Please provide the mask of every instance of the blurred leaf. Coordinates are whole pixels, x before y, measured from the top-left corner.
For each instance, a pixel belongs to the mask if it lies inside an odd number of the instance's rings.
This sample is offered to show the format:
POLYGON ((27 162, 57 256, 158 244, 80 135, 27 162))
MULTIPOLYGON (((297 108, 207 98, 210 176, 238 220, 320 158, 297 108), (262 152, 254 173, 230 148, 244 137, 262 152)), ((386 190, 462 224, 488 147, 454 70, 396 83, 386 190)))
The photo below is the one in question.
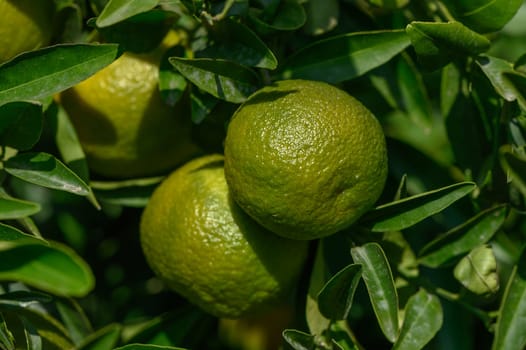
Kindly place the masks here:
POLYGON ((56 295, 81 297, 90 292, 94 285, 94 277, 88 265, 72 250, 67 246, 57 243, 49 242, 49 245, 38 243, 31 243, 24 240, 14 240, 0 243, 0 280, 17 280, 39 289, 56 295))
POLYGON ((53 299, 50 295, 34 291, 22 291, 18 291, 8 292, 0 295, 0 309, 5 309, 9 308, 14 309, 26 308, 32 305, 42 303, 50 303, 53 299))
POLYGON ((116 59, 118 52, 118 45, 114 44, 64 44, 44 48, 22 54, 0 66, 0 105, 13 101, 28 100, 37 100, 54 94, 77 84, 111 63, 116 59))
POLYGON ((454 269, 454 277, 468 290, 478 295, 488 295, 495 294, 499 289, 499 283, 497 271, 497 262, 495 256, 491 247, 487 245, 482 245, 475 248, 456 265, 454 269))
POLYGON ((458 200, 472 192, 477 186, 471 182, 461 182, 424 193, 416 195, 397 201, 378 206, 363 217, 362 222, 366 224, 371 222, 373 232, 399 231, 409 227, 429 217, 442 211, 458 200))
POLYGON ((141 13, 148 11, 152 9, 159 4, 160 0, 109 0, 97 19, 96 23, 98 27, 106 27, 122 21, 135 15, 141 13))
POLYGON ((441 114, 445 117, 449 115, 452 108, 459 94, 461 85, 461 75, 460 71, 456 65, 451 63, 442 68, 440 91, 440 106, 441 114))
POLYGON ((501 165, 503 169, 511 180, 513 185, 517 187, 522 194, 526 196, 526 158, 515 151, 508 145, 503 145, 499 150, 499 157, 501 165))
POLYGON ((257 32, 258 32, 264 35, 268 35, 276 32, 277 31, 290 31, 298 29, 304 25, 306 20, 306 14, 303 7, 298 0, 283 0, 279 2, 278 8, 274 11, 274 15, 267 19, 269 13, 264 10, 252 7, 249 10, 248 16, 257 32))
POLYGON ((151 345, 145 344, 131 344, 120 347, 113 349, 116 350, 185 350, 184 348, 168 346, 151 345))
POLYGON ((311 35, 321 35, 331 30, 337 26, 339 17, 339 2, 336 0, 310 0, 304 4, 307 15, 307 20, 304 26, 304 30, 311 35))
POLYGON ((333 320, 343 320, 347 318, 351 308, 354 295, 357 286, 360 280, 362 268, 359 264, 350 264, 332 277, 324 286, 319 293, 317 299, 320 312, 327 318, 333 320))
MULTIPOLYGON (((178 72, 174 68, 167 59, 162 59, 159 69, 159 90, 164 101, 171 106, 175 106, 184 94, 188 85, 186 79, 178 72)), ((164 57, 186 57, 186 52, 183 46, 178 45, 169 49, 165 52, 164 57)))
POLYGON ((426 68, 432 70, 440 68, 451 62, 454 58, 477 55, 488 50, 490 46, 490 41, 485 37, 469 29, 459 22, 453 21, 445 23, 431 22, 422 22, 414 21, 407 25, 406 30, 416 53, 419 61, 426 68))
POLYGON ((12 102, 0 106, 0 145, 14 148, 21 151, 31 149, 37 143, 40 138, 43 126, 42 109, 42 105, 37 103, 25 102, 12 102))
POLYGON ((12 334, 7 327, 7 325, 1 313, 0 314, 0 346, 2 346, 7 350, 13 350, 15 349, 14 338, 12 334))
POLYGON ((507 350, 522 350, 526 344, 526 332, 524 332, 524 321, 526 318, 526 251, 524 248, 518 262, 514 267, 504 294, 502 300, 497 321, 495 335, 492 348, 494 350, 506 349, 507 350))
POLYGON ((470 219, 444 234, 439 236, 424 247, 420 253, 419 262, 430 267, 437 267, 447 263, 456 257, 473 249, 478 246, 487 243, 501 227, 505 221, 509 208, 505 205, 500 205, 482 211, 470 219))
POLYGON ((90 194, 90 188, 81 178, 68 168, 60 161, 50 154, 41 152, 39 153, 22 153, 8 159, 4 164, 6 172, 23 180, 32 183, 45 187, 69 192, 75 194, 85 196, 90 194))
POLYGON ((149 199, 154 189, 157 187, 164 177, 153 177, 149 178, 137 179, 118 181, 94 181, 90 183, 97 196, 101 200, 109 203, 131 207, 136 207, 140 208, 145 206, 149 199))
POLYGON ((89 179, 89 171, 85 155, 74 127, 69 117, 64 108, 60 105, 56 105, 57 107, 56 113, 54 116, 56 119, 56 128, 55 141, 61 156, 67 166, 77 174, 84 182, 88 183, 89 179))
POLYGON ((434 295, 429 293, 421 288, 417 293, 410 297, 405 307, 404 319, 399 336, 394 345, 392 350, 416 350, 423 349, 427 343, 431 340, 442 326, 443 318, 442 308, 439 299, 434 295))
POLYGON ((210 113, 220 100, 211 95, 200 91, 199 89, 192 89, 190 97, 191 101, 191 119, 194 124, 200 124, 210 113))
POLYGON ((382 65, 409 46, 410 42, 404 31, 398 30, 390 31, 362 32, 341 35, 315 42, 291 55, 285 63, 281 74, 284 79, 291 79, 296 78, 318 80, 334 83, 345 81, 360 76, 377 67, 382 65))
POLYGON ((389 10, 401 8, 407 5, 410 1, 411 0, 369 0, 367 1, 378 7, 380 7, 386 9, 391 9, 389 10))
POLYGON ((383 333, 390 342, 394 343, 399 335, 398 318, 398 298, 391 270, 386 257, 381 247, 376 243, 368 243, 362 246, 351 248, 351 254, 353 259, 356 264, 361 264, 363 268, 362 273, 375 314, 383 333))
POLYGON ((232 61, 242 65, 263 68, 272 70, 277 67, 277 60, 273 53, 261 39, 245 25, 232 19, 226 19, 218 22, 211 28, 209 33, 210 37, 215 43, 205 49, 206 50, 196 52, 196 57, 223 59, 232 61))
POLYGON ((26 346, 28 350, 42 350, 43 348, 42 339, 38 331, 31 322, 21 315, 20 318, 24 326, 24 330, 26 341, 26 346))
POLYGON ((291 329, 287 329, 283 331, 283 337, 288 344, 295 350, 310 350, 315 349, 315 336, 302 332, 298 330, 291 329))
POLYGON ((79 345, 78 350, 111 350, 115 348, 120 338, 121 330, 122 327, 118 324, 113 323, 108 325, 103 328, 98 330, 90 335, 79 345))
POLYGON ((4 241, 15 241, 15 240, 28 242, 31 243, 45 243, 46 241, 42 239, 36 237, 25 233, 14 227, 1 223, 0 224, 0 245, 4 241))
POLYGON ((75 345, 78 346, 87 336, 93 332, 93 330, 89 320, 84 311, 76 300, 71 298, 64 298, 58 299, 55 300, 55 305, 58 313, 63 323, 75 345))
POLYGON ((250 95, 258 89, 259 85, 258 78, 254 71, 248 68, 231 61, 212 59, 189 59, 170 57, 170 62, 176 69, 199 88, 218 98, 229 102, 238 103, 244 102, 250 95))
POLYGON ((443 0, 452 11, 454 16, 461 22, 477 31, 484 33, 500 30, 505 24, 509 22, 523 3, 523 0, 443 0))
POLYGON ((27 201, 15 198, 5 198, 0 196, 0 220, 14 219, 26 217, 35 214, 39 212, 41 208, 39 204, 34 202, 27 201))

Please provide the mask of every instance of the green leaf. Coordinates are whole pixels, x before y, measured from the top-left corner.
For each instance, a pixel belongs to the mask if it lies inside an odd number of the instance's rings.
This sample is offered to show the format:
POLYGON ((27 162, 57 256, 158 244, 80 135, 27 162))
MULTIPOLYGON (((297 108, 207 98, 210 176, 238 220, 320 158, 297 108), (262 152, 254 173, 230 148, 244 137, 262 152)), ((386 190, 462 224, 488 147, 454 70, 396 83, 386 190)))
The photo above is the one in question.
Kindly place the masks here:
POLYGON ((8 292, 0 295, 0 309, 11 308, 19 309, 26 308, 33 305, 41 303, 50 303, 53 299, 50 295, 34 291, 26 291, 22 290, 18 291, 8 292))
POLYGON ((206 50, 196 52, 196 57, 224 59, 243 65, 268 69, 275 69, 278 63, 276 58, 273 53, 261 39, 245 25, 231 19, 225 19, 215 24, 211 29, 209 34, 211 38, 215 43, 205 49, 206 50))
POLYGON ((25 241, 31 243, 41 243, 45 244, 46 241, 42 239, 25 233, 11 226, 1 223, 0 224, 0 245, 4 241, 25 241))
POLYGON ((305 308, 306 308, 305 313, 307 325, 310 333, 317 335, 323 334, 328 328, 330 326, 331 320, 323 315, 319 309, 317 297, 329 278, 329 273, 326 261, 325 250, 324 245, 325 247, 326 240, 324 239, 319 242, 313 264, 312 271, 310 275, 307 297, 305 308))
POLYGON ((153 177, 151 178, 137 179, 118 181, 93 181, 91 185, 97 196, 100 200, 109 203, 131 207, 136 207, 140 208, 146 205, 153 191, 165 177, 153 177))
POLYGON ((307 16, 307 20, 303 28, 309 35, 321 35, 333 29, 337 26, 339 17, 339 2, 336 0, 309 0, 305 5, 307 16))
POLYGON ((293 329, 287 329, 283 331, 283 337, 288 344, 295 350, 311 350, 315 348, 315 336, 293 329))
POLYGON ((190 96, 191 102, 191 119, 194 124, 198 124, 202 123, 211 112, 216 105, 218 104, 219 100, 213 96, 204 92, 202 92, 198 89, 193 89, 190 96))
POLYGON ((218 98, 229 102, 238 103, 244 102, 250 95, 258 89, 259 85, 258 77, 251 69, 230 61, 214 59, 188 59, 175 57, 171 57, 169 61, 176 69, 199 88, 218 98))
POLYGON ((373 232, 399 231, 412 226, 425 219, 442 211, 458 200, 472 192, 477 186, 472 182, 462 182, 438 189, 416 195, 386 204, 377 207, 364 216, 362 222, 366 224, 371 222, 373 232))
POLYGON ((0 314, 0 345, 3 345, 7 350, 11 350, 15 349, 14 338, 12 334, 7 327, 6 321, 4 319, 1 313, 0 314))
POLYGON ((409 46, 410 42, 404 31, 399 30, 385 31, 361 32, 342 35, 318 41, 296 52, 285 63, 281 75, 283 79, 299 78, 325 81, 331 83, 336 83, 352 79, 362 75, 375 68, 382 65, 409 46))
POLYGON ((75 194, 85 196, 89 195, 91 191, 88 185, 77 175, 52 155, 41 152, 39 153, 21 153, 7 160, 4 165, 6 172, 25 181, 45 187, 69 192, 75 194))
POLYGON ((461 85, 461 74, 459 68, 455 65, 451 63, 444 67, 442 71, 441 77, 440 94, 440 107, 441 113, 443 117, 447 117, 450 113, 459 94, 461 85))
POLYGON ((0 105, 13 101, 28 100, 37 100, 57 93, 77 84, 111 63, 116 59, 118 52, 118 45, 114 44, 64 44, 49 47, 19 55, 14 59, 0 66, 0 105))
POLYGON ((332 343, 337 346, 337 349, 346 350, 361 350, 356 344, 355 338, 353 334, 350 330, 349 325, 347 321, 342 320, 342 321, 333 322, 330 326, 330 332, 332 343))
POLYGON ((94 277, 88 265, 72 250, 67 246, 57 243, 49 242, 49 245, 15 240, 6 242, 0 242, 0 280, 16 280, 49 293, 61 296, 67 296, 82 297, 91 291, 94 285, 94 277))
POLYGON ((43 350, 43 342, 41 337, 38 331, 34 325, 26 318, 20 315, 20 318, 24 327, 24 332, 26 340, 26 348, 29 350, 43 350))
POLYGON ((488 78, 499 95, 507 101, 517 101, 526 110, 526 73, 515 70, 512 63, 502 59, 486 55, 477 58, 476 62, 483 72, 488 78))
POLYGON ((120 338, 122 326, 114 323, 108 325, 103 328, 96 331, 86 338, 77 349, 80 350, 110 350, 114 349, 118 342, 120 338))
POLYGON ((150 10, 159 4, 160 0, 110 0, 103 9, 96 21, 96 25, 99 27, 106 27, 115 24, 133 16, 150 10))
POLYGON ((511 180, 513 185, 517 187, 522 194, 526 196, 526 157, 523 156, 517 153, 519 152, 513 150, 510 145, 503 145, 499 150, 499 158, 501 166, 511 180))
POLYGON ((526 332, 524 332, 524 323, 526 319, 526 251, 524 248, 517 264, 514 267, 504 294, 501 304, 497 321, 495 335, 492 348, 494 350, 506 349, 507 350, 522 350, 526 344, 526 332))
POLYGON ((55 300, 55 304, 59 317, 67 330, 68 334, 76 345, 79 345, 87 336, 93 332, 91 324, 87 316, 77 300, 70 298, 61 298, 55 300))
POLYGON ((40 138, 43 124, 42 111, 42 105, 37 103, 25 102, 12 102, 4 105, 0 106, 0 145, 14 148, 21 151, 31 149, 37 143, 40 138))
POLYGON ((482 211, 467 221, 463 223, 444 234, 439 236, 424 247, 420 253, 420 263, 430 267, 437 267, 447 263, 458 256, 471 250, 478 246, 487 243, 501 227, 505 221, 509 208, 505 205, 500 205, 482 211))
POLYGON ((23 218, 35 214, 39 212, 41 208, 39 204, 34 202, 27 201, 15 198, 10 198, 0 197, 0 220, 14 219, 23 218))
POLYGON ((398 298, 391 270, 385 254, 379 244, 375 243, 368 243, 362 246, 351 248, 351 254, 353 259, 356 264, 361 264, 363 269, 362 273, 374 311, 381 329, 383 333, 390 342, 394 343, 398 336, 399 331, 398 322, 398 298))
POLYGON ((343 320, 347 318, 351 308, 354 295, 357 286, 360 280, 362 269, 361 265, 355 264, 351 264, 346 267, 333 276, 325 285, 319 293, 317 299, 320 312, 327 318, 333 320, 343 320))
POLYGON ((281 0, 273 16, 268 16, 268 12, 254 7, 250 8, 248 16, 257 32, 258 32, 264 35, 269 35, 279 31, 290 31, 298 29, 302 27, 306 20, 306 14, 303 7, 298 0, 281 0))
POLYGON ((153 345, 145 344, 131 344, 120 347, 113 349, 116 350, 185 350, 184 348, 168 346, 153 345))
POLYGON ((492 249, 489 245, 482 245, 475 248, 456 265, 454 271, 454 277, 468 290, 478 295, 489 295, 497 293, 499 289, 499 283, 497 271, 497 262, 492 249))
POLYGON ((399 337, 393 347, 393 350, 418 350, 423 349, 426 344, 431 340, 442 326, 443 318, 443 314, 440 300, 434 295, 429 293, 421 288, 417 293, 410 297, 405 307, 405 314, 399 337))
MULTIPOLYGON (((188 84, 186 79, 178 72, 174 68, 167 59, 162 59, 159 69, 159 89, 164 102, 171 106, 175 106, 184 94, 188 84)), ((186 52, 183 46, 177 45, 167 50, 167 51, 164 55, 165 58, 172 57, 186 57, 186 52)))
POLYGON ((433 22, 422 22, 414 21, 406 26, 406 31, 411 40, 411 42, 421 64, 426 68, 432 70, 440 68, 451 62, 455 58, 477 55, 488 50, 490 46, 490 41, 485 37, 469 29, 459 22, 453 21, 445 23, 433 22))
POLYGON ((461 22, 477 31, 484 33, 496 31, 501 29, 511 20, 523 3, 523 0, 444 0, 448 7, 452 11, 454 16, 461 22))

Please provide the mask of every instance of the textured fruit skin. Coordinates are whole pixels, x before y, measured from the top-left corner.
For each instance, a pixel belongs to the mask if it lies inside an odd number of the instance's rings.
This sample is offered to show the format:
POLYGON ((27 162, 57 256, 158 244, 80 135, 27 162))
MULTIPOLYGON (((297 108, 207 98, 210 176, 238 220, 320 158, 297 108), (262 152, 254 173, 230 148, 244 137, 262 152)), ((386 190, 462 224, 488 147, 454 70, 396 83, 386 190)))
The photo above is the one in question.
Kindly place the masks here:
POLYGON ((67 111, 76 130, 86 155, 90 169, 103 176, 115 178, 128 178, 158 175, 169 171, 198 153, 198 148, 191 141, 191 122, 185 101, 181 100, 175 107, 168 106, 162 99, 158 87, 158 71, 163 51, 161 47, 152 53, 142 54, 125 53, 114 62, 83 82, 63 92, 60 97, 61 103, 67 111))
POLYGON ((228 127, 225 143, 225 175, 235 200, 245 211, 266 228, 282 236, 295 239, 314 239, 332 234, 352 224, 375 203, 383 189, 387 174, 387 155, 384 134, 378 121, 366 107, 345 92, 323 82, 299 80, 284 80, 263 88, 250 97, 235 113, 228 127))
POLYGON ((256 223, 234 203, 230 196, 224 175, 222 155, 209 155, 191 160, 171 174, 154 192, 142 215, 140 229, 141 244, 147 261, 155 273, 172 289, 209 313, 218 317, 237 318, 255 314, 287 297, 297 282, 307 255, 307 242, 287 240, 269 232, 256 223))
POLYGON ((52 34, 52 24, 54 9, 54 5, 52 0, 0 0, 0 12, 2 20, 0 22, 0 63, 5 62, 20 53, 33 50, 47 45, 50 41, 52 34))

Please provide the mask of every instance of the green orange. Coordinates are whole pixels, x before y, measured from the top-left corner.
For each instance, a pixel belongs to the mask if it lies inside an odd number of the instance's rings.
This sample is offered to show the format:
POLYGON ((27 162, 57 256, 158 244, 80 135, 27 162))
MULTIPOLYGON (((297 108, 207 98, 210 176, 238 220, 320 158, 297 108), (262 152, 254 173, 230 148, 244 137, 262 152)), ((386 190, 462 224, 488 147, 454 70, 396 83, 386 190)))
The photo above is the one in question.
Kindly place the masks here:
POLYGON ((237 110, 229 124, 225 144, 225 174, 234 199, 246 212, 267 229, 285 237, 297 239, 314 239, 332 234, 351 225, 362 215, 371 208, 382 192, 387 174, 387 155, 384 135, 378 120, 363 104, 342 90, 323 82, 300 80, 284 80, 263 88, 254 94, 237 110))

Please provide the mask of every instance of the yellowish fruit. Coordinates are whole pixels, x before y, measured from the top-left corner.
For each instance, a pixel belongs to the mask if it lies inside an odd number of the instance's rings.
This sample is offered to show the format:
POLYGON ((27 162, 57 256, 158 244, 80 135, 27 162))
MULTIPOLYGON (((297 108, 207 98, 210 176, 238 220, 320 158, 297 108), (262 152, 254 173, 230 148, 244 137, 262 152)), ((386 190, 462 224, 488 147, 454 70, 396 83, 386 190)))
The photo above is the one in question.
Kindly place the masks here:
POLYGON ((284 80, 263 88, 254 94, 237 110, 229 124, 225 144, 225 174, 234 199, 246 212, 267 229, 285 237, 296 239, 314 239, 332 234, 351 225, 373 205, 382 192, 387 174, 387 155, 384 135, 379 123, 372 113, 357 100, 338 88, 319 81, 284 80))
POLYGON ((218 317, 235 318, 252 315, 283 301, 294 288, 299 277, 307 254, 307 242, 284 239, 265 230, 240 209, 231 199, 224 175, 222 155, 209 155, 191 160, 171 174, 154 192, 143 213, 140 226, 142 247, 147 261, 154 272, 172 289, 209 313, 218 317))
POLYGON ((68 113, 77 132, 87 158, 90 169, 101 175, 116 178, 127 178, 157 175, 171 170, 197 154, 198 148, 191 141, 191 122, 188 105, 183 97, 175 107, 168 106, 163 100, 159 91, 159 67, 162 56, 167 47, 174 44, 174 33, 171 32, 160 47, 151 53, 141 54, 125 53, 111 64, 83 82, 63 92, 60 96, 60 102, 68 113))
POLYGON ((52 0, 0 0, 0 12, 2 19, 0 22, 0 64, 23 52, 37 49, 46 45, 49 43, 52 35, 52 23, 54 11, 54 4, 52 0))

